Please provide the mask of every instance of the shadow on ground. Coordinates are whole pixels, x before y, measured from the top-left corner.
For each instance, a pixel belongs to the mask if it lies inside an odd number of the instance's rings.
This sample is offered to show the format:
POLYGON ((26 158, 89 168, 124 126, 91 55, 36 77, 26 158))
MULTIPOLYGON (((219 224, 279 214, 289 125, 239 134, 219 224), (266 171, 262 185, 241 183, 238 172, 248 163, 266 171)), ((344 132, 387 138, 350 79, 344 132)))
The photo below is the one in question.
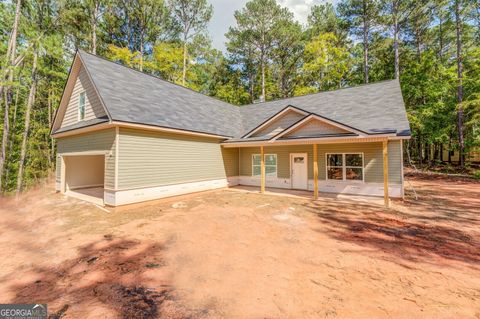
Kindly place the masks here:
POLYGON ((123 239, 115 239, 107 235, 104 241, 93 243, 80 248, 78 257, 64 262, 54 267, 38 267, 33 269, 36 281, 10 288, 14 291, 18 291, 12 303, 30 303, 34 300, 39 303, 55 304, 54 309, 48 309, 51 314, 49 318, 60 318, 67 314, 71 317, 81 317, 82 315, 74 312, 83 309, 87 310, 89 305, 100 304, 102 308, 108 309, 109 317, 126 318, 183 318, 192 316, 192 312, 183 307, 178 301, 176 294, 168 283, 153 288, 149 286, 149 282, 144 275, 146 271, 150 271, 164 267, 164 260, 158 257, 162 253, 163 245, 151 244, 144 247, 140 246, 140 242, 123 239), (77 310, 72 310, 72 305, 76 305, 77 310))
MULTIPOLYGON (((316 230, 327 234, 337 240, 350 242, 380 252, 389 260, 407 266, 403 261, 440 264, 454 261, 463 263, 473 268, 480 268, 480 242, 478 232, 465 231, 471 227, 477 229, 480 224, 479 215, 472 203, 456 202, 448 198, 442 201, 434 192, 426 194, 419 191, 420 201, 414 201, 408 198, 404 204, 410 206, 410 214, 396 209, 387 210, 367 204, 360 204, 328 202, 311 202, 305 204, 306 209, 315 214, 323 225, 316 230), (433 196, 433 199, 424 200, 426 196, 433 196), (417 212, 412 215, 411 211, 417 212)), ((451 197, 460 196, 457 192, 452 192, 451 197)), ((462 197, 468 195, 468 191, 461 193, 462 197)))

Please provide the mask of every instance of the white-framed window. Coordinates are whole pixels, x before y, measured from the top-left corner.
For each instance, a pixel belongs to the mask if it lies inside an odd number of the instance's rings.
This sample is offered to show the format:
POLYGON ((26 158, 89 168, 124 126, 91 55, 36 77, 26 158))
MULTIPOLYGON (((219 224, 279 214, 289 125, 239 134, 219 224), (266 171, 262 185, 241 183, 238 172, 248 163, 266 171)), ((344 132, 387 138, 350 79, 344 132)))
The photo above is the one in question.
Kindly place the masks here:
POLYGON ((86 95, 85 91, 84 91, 79 94, 78 115, 78 120, 83 120, 85 117, 85 109, 86 99, 86 95))
MULTIPOLYGON (((268 176, 277 176, 277 154, 264 154, 265 166, 265 175, 268 176)), ((261 155, 259 154, 253 154, 252 157, 252 176, 261 176, 261 155)))
POLYGON ((364 181, 364 153, 326 153, 326 174, 327 180, 339 180, 344 181, 348 180, 355 181, 364 181))

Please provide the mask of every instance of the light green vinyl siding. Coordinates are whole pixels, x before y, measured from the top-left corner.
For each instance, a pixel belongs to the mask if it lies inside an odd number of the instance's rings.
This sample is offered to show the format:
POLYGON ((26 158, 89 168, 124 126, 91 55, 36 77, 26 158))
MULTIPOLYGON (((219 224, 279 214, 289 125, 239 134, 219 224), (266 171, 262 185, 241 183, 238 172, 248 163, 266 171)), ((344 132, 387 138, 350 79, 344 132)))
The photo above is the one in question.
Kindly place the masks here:
POLYGON ((307 123, 294 130, 286 135, 288 137, 300 137, 317 136, 320 134, 335 134, 348 133, 348 131, 337 127, 320 120, 312 119, 307 123))
POLYGON ((61 166, 60 155, 67 153, 87 152, 98 151, 104 151, 108 154, 105 157, 105 187, 113 189, 115 182, 115 129, 107 129, 109 130, 104 130, 72 136, 59 138, 57 140, 57 171, 56 175, 59 182, 61 171, 61 166))
POLYGON ((294 111, 288 111, 280 117, 275 120, 251 136, 257 136, 274 135, 279 133, 285 129, 301 119, 306 116, 294 111))
MULTIPOLYGON (((325 161, 325 153, 347 153, 352 152, 364 153, 364 158, 365 182, 383 183, 383 163, 382 142, 378 143, 359 143, 337 144, 322 144, 318 145, 318 154, 319 180, 325 180, 326 176, 325 161)), ((265 147, 263 151, 267 154, 277 154, 277 176, 280 178, 290 178, 290 153, 308 153, 308 178, 313 180, 313 145, 294 145, 290 146, 285 146, 265 147)), ((400 141, 390 141, 388 146, 389 154, 389 182, 395 184, 400 184, 402 180, 401 146, 400 141)), ((257 147, 240 148, 240 175, 245 176, 252 176, 252 154, 259 154, 261 148, 257 147)))
POLYGON ((239 149, 237 148, 222 148, 222 154, 226 175, 227 177, 232 176, 238 176, 239 174, 239 149))
POLYGON ((120 134, 118 156, 118 189, 126 189, 148 187, 208 180, 221 179, 226 177, 220 144, 218 139, 207 138, 168 133, 162 133, 120 128, 120 134))
POLYGON ((63 127, 77 123, 79 120, 79 100, 81 92, 85 92, 85 113, 84 120, 88 120, 105 116, 107 116, 96 91, 83 65, 80 70, 68 103, 66 107, 65 115, 64 116, 61 127, 63 127))
POLYGON ((55 177, 57 183, 60 183, 61 181, 61 157, 58 155, 57 154, 56 161, 56 172, 55 177))
MULTIPOLYGON (((282 178, 290 178, 290 153, 308 153, 308 174, 309 178, 313 178, 313 167, 311 163, 313 163, 313 145, 293 145, 291 146, 284 146, 264 147, 264 154, 277 154, 277 177, 282 178)), ((260 147, 240 148, 240 176, 252 176, 252 154, 260 154, 260 147)))

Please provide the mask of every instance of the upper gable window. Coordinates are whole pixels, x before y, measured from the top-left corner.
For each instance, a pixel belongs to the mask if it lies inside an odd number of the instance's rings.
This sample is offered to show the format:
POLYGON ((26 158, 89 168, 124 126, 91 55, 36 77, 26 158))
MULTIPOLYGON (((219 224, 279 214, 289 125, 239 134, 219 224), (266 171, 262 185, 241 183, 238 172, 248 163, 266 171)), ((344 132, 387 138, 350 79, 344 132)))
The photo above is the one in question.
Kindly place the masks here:
POLYGON ((85 92, 81 92, 79 96, 78 113, 78 118, 79 120, 83 120, 85 117, 85 110, 86 96, 85 92))

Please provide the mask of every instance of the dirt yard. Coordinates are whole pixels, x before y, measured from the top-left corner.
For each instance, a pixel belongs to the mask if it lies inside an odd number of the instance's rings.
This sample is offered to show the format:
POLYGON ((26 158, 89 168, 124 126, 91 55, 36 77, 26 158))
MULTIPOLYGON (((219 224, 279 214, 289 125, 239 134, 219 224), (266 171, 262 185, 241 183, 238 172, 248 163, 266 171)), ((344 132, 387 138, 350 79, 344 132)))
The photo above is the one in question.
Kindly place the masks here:
POLYGON ((409 190, 405 201, 394 201, 392 209, 387 210, 373 203, 331 198, 323 198, 314 202, 307 198, 253 194, 236 190, 219 190, 106 211, 89 204, 54 193, 50 188, 33 191, 18 201, 6 200, 0 203, 0 303, 47 303, 51 318, 433 318, 480 318, 480 184, 470 180, 421 175, 407 177, 420 196, 417 202, 409 190))

